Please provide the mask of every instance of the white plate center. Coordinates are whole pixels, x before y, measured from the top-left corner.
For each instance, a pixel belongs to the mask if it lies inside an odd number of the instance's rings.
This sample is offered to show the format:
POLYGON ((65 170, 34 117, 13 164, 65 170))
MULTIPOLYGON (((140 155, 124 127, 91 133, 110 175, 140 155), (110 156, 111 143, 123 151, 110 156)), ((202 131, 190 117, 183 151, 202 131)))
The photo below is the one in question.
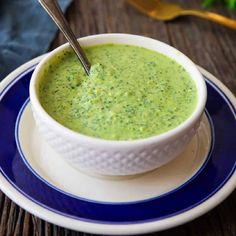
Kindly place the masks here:
POLYGON ((29 166, 38 177, 60 191, 73 196, 94 201, 111 202, 126 202, 143 200, 159 196, 177 188, 192 178, 201 167, 207 158, 211 144, 211 130, 208 119, 205 114, 197 133, 182 154, 168 164, 153 171, 140 175, 124 178, 108 178, 88 175, 73 168, 60 157, 40 136, 37 129, 31 112, 30 103, 28 103, 25 108, 20 118, 18 132, 18 140, 24 157, 29 166))

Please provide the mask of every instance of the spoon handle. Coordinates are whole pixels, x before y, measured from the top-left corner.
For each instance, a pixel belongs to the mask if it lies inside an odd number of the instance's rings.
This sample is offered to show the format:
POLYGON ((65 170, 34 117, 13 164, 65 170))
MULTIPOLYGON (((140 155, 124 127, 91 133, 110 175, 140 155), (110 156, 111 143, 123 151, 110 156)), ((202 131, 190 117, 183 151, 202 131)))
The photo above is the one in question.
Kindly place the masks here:
POLYGON ((236 29, 236 20, 231 19, 218 14, 206 11, 195 10, 187 9, 186 10, 182 10, 184 11, 180 14, 183 15, 192 15, 197 16, 201 18, 209 20, 217 23, 228 27, 234 29, 236 29))
POLYGON ((70 44, 72 48, 73 48, 79 59, 87 74, 89 75, 89 73, 91 65, 83 50, 80 45, 66 20, 60 7, 58 4, 57 0, 38 0, 39 2, 43 7, 56 24, 59 28, 70 44))

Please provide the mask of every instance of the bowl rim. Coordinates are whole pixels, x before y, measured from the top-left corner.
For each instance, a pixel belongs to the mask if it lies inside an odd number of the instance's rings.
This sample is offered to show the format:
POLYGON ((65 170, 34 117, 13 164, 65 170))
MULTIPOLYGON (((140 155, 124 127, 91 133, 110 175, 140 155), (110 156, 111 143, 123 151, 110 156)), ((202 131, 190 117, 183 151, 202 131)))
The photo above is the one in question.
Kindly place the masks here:
MULTIPOLYGON (((48 125, 55 129, 67 139, 75 139, 82 143, 87 145, 104 146, 108 148, 111 147, 128 147, 152 144, 155 143, 163 143, 173 139, 180 136, 184 134, 186 130, 193 126, 198 120, 201 116, 204 111, 205 106, 207 97, 206 85, 202 75, 199 71, 194 63, 185 55, 181 52, 175 48, 169 45, 158 40, 143 36, 135 35, 131 34, 117 33, 107 33, 105 34, 101 34, 91 35, 78 39, 82 46, 86 45, 88 41, 95 41, 90 45, 107 44, 102 42, 104 38, 108 39, 121 38, 125 39, 144 40, 154 43, 169 50, 174 53, 178 54, 184 62, 176 61, 185 68, 187 64, 191 69, 194 73, 189 73, 192 79, 194 77, 198 79, 194 79, 197 88, 198 98, 197 104, 195 109, 189 117, 178 126, 166 132, 156 135, 151 136, 146 138, 129 140, 110 140, 89 136, 70 129, 64 126, 58 122, 47 113, 44 109, 40 103, 37 95, 36 88, 37 80, 39 73, 48 61, 56 54, 60 52, 69 47, 68 43, 63 44, 47 54, 40 62, 36 67, 32 75, 30 82, 30 97, 31 103, 34 109, 37 110, 37 114, 46 121, 48 125), (199 87, 201 90, 201 96, 199 96, 199 87)), ((127 42, 126 44, 135 45, 127 42)), ((141 47, 146 47, 142 45, 141 47)), ((167 54, 164 55, 168 56, 167 54)))

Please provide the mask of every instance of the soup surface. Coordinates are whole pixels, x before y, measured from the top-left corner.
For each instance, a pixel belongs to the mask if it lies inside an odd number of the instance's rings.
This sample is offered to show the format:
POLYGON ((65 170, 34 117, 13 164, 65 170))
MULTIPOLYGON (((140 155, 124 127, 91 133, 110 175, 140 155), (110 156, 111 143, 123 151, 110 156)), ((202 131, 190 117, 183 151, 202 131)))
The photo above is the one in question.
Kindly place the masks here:
POLYGON ((111 140, 128 140, 139 139, 148 137, 163 133, 176 127, 189 117, 196 107, 197 99, 197 94, 196 85, 184 68, 175 61, 164 55, 141 47, 115 44, 105 44, 85 48, 86 54, 92 64, 90 77, 86 75, 75 54, 70 50, 65 51, 57 55, 45 68, 41 76, 38 91, 40 103, 50 116, 66 127, 85 135, 111 140))

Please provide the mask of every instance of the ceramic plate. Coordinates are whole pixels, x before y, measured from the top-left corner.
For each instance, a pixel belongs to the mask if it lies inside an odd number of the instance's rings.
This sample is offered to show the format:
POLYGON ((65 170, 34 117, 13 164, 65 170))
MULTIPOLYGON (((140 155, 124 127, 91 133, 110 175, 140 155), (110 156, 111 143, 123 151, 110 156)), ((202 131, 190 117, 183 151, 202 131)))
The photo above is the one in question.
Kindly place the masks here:
POLYGON ((119 178, 92 175, 74 169, 62 160, 59 155, 47 145, 38 133, 31 113, 29 95, 29 83, 33 70, 42 57, 38 57, 22 66, 9 75, 0 85, 0 186, 2 191, 16 203, 33 214, 49 222, 68 228, 91 233, 124 235, 146 233, 166 229, 182 224, 195 218, 210 210, 222 201, 235 189, 236 183, 235 165, 236 161, 236 148, 235 144, 236 136, 236 100, 230 91, 220 82, 205 70, 199 68, 206 80, 207 84, 208 96, 204 118, 197 133, 181 155, 167 165, 145 174, 119 178))

